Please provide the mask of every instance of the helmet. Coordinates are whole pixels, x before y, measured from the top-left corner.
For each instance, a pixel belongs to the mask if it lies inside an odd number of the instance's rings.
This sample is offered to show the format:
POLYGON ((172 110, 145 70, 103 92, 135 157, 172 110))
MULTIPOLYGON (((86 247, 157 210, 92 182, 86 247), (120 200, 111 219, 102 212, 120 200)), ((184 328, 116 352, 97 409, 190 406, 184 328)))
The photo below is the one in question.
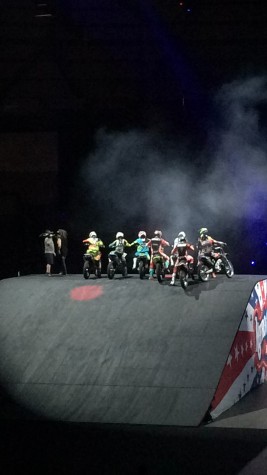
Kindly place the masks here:
POLYGON ((89 237, 90 238, 97 237, 97 235, 95 231, 91 231, 93 232, 90 232, 89 237))
POLYGON ((154 235, 159 237, 160 239, 162 236, 162 232, 159 230, 155 230, 154 233, 154 235))
POLYGON ((186 236, 185 232, 179 232, 178 237, 177 235, 178 239, 178 242, 186 241, 186 236))
POLYGON ((207 235, 208 231, 208 229, 204 227, 200 229, 199 232, 200 236, 203 235, 207 235))
POLYGON ((143 235, 143 237, 146 237, 146 232, 144 231, 139 231, 138 236, 140 239, 143 235))
POLYGON ((54 232, 50 230, 47 229, 44 234, 44 237, 54 237, 54 232))
POLYGON ((120 232, 117 232, 116 237, 116 239, 120 238, 124 238, 124 233, 120 232))

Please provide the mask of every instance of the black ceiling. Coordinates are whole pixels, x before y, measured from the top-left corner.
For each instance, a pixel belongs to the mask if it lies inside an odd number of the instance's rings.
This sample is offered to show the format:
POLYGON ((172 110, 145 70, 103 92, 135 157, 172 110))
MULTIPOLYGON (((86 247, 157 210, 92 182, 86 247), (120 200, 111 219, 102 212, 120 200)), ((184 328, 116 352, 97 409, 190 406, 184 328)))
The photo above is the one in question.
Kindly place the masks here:
POLYGON ((197 81, 208 90, 218 86, 220 82, 234 79, 236 75, 264 73, 267 41, 266 14, 266 2, 257 0, 247 1, 208 0, 204 1, 185 1, 182 7, 177 0, 113 0, 74 0, 35 1, 25 0, 5 0, 1 3, 0 36, 1 41, 0 58, 0 115, 2 128, 19 125, 23 121, 34 124, 39 120, 57 124, 68 115, 85 116, 99 123, 106 120, 115 121, 146 119, 148 115, 169 111, 174 102, 174 109, 181 107, 185 96, 190 94, 190 81, 197 81))

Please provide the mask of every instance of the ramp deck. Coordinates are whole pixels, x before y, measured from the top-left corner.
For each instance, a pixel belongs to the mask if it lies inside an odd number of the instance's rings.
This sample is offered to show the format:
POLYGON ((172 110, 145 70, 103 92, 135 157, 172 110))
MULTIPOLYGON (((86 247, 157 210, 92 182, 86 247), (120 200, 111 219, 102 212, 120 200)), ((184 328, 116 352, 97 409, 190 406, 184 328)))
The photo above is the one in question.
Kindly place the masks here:
POLYGON ((15 401, 39 417, 60 421, 191 426, 198 426, 202 421, 209 407, 245 308, 256 282, 266 277, 262 276, 236 275, 231 280, 222 275, 207 283, 192 282, 186 292, 178 285, 170 288, 168 279, 161 285, 156 281, 140 280, 136 274, 124 279, 117 276, 111 282, 105 275, 101 280, 91 279, 87 281, 80 275, 47 277, 42 275, 24 276, 0 281, 0 371, 1 385, 15 401))

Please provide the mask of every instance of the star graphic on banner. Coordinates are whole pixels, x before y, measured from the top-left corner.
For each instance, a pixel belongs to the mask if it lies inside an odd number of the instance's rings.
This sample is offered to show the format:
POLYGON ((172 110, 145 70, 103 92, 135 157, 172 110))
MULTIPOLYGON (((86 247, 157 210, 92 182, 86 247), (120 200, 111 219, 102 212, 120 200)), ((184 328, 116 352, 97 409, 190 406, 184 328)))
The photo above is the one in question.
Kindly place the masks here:
POLYGON ((230 353, 227 360, 227 365, 231 367, 232 357, 232 356, 230 353))
POLYGON ((241 352, 241 356, 243 357, 244 349, 243 345, 242 343, 240 348, 241 352))
POLYGON ((239 350, 238 352, 238 347, 236 346, 234 350, 235 352, 235 358, 238 362, 239 350))

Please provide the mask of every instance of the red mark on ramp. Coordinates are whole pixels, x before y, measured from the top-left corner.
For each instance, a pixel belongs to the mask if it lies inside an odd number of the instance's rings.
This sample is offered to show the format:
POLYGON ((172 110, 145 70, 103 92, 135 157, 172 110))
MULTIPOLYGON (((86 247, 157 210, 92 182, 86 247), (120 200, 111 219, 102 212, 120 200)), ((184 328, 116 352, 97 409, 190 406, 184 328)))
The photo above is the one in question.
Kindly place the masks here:
POLYGON ((103 294, 103 287, 101 286, 95 285, 97 286, 85 286, 77 287, 71 290, 70 295, 73 300, 84 301, 92 300, 99 297, 103 294))

